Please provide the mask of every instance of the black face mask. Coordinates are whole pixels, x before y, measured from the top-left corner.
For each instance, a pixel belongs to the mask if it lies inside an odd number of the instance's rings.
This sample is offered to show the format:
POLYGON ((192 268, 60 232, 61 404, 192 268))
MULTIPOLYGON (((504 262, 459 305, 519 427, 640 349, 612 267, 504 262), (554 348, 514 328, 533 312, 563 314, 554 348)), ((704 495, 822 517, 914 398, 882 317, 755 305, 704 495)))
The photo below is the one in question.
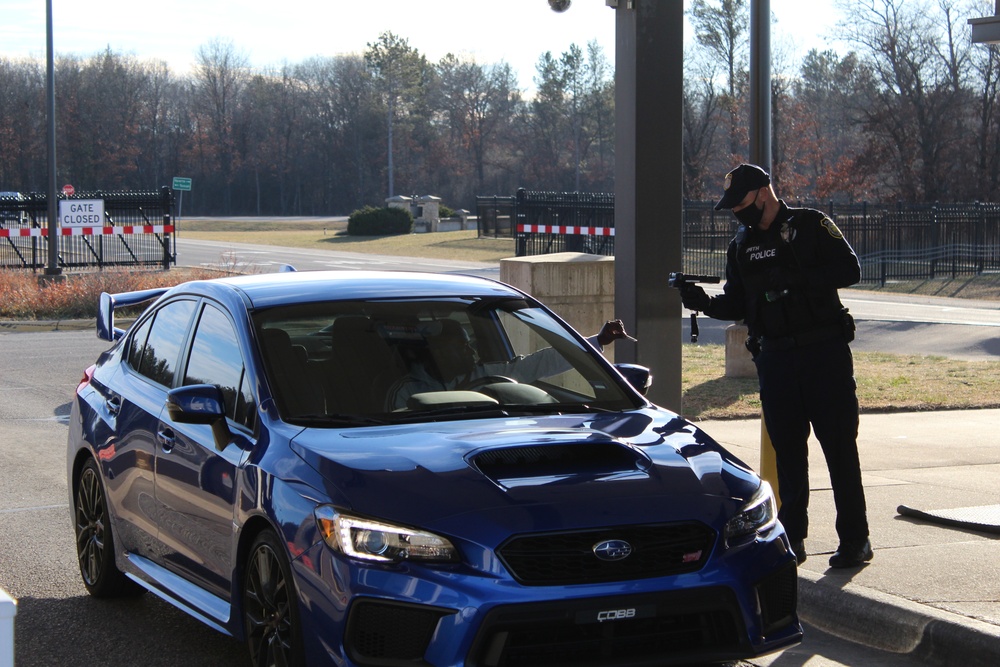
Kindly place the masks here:
POLYGON ((753 229, 758 227, 762 220, 764 212, 763 208, 757 208, 756 204, 757 196, 754 201, 748 206, 738 211, 733 211, 734 217, 742 224, 753 229))

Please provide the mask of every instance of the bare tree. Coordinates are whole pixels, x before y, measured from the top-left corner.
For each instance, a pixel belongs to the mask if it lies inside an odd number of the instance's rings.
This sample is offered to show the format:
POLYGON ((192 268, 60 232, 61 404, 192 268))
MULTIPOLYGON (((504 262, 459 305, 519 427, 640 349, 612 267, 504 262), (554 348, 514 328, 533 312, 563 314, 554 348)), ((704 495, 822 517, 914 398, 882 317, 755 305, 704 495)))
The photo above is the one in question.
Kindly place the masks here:
POLYGON ((693 0, 689 12, 694 28, 697 43, 707 50, 707 56, 723 64, 725 83, 725 91, 720 100, 729 117, 729 148, 731 161, 745 154, 748 141, 746 125, 742 117, 745 112, 748 77, 749 9, 747 0, 719 0, 717 4, 704 0, 693 0))
POLYGON ((444 162, 461 181, 465 164, 471 165, 473 176, 469 184, 475 192, 485 192, 488 166, 491 154, 508 140, 505 131, 518 112, 520 95, 513 72, 506 62, 484 67, 473 60, 462 60, 449 53, 437 64, 442 92, 443 110, 446 116, 447 140, 450 148, 444 162))
POLYGON ((716 139, 719 128, 718 114, 722 103, 722 93, 716 86, 717 72, 711 60, 703 59, 697 60, 687 59, 683 95, 683 167, 684 177, 683 192, 686 199, 706 199, 718 189, 717 183, 712 180, 709 165, 716 157, 716 139))
POLYGON ((948 173, 948 164, 959 144, 964 100, 956 68, 965 57, 957 54, 954 34, 958 17, 951 10, 955 0, 943 0, 935 6, 921 0, 840 0, 850 19, 840 25, 841 36, 856 45, 873 78, 863 105, 865 129, 870 139, 868 164, 874 167, 889 161, 891 169, 882 171, 881 180, 888 183, 897 196, 911 200, 935 200, 945 198, 953 193, 948 173))
POLYGON ((385 106, 387 138, 387 174, 388 196, 392 197, 395 193, 395 139, 394 134, 399 115, 404 115, 414 108, 414 100, 417 96, 420 87, 426 83, 430 68, 425 58, 409 45, 408 41, 390 32, 381 33, 377 42, 369 43, 365 55, 365 59, 375 78, 376 86, 385 106))
POLYGON ((232 185, 234 174, 240 167, 234 141, 234 118, 248 79, 249 69, 247 56, 236 49, 232 42, 215 39, 198 49, 193 89, 194 114, 198 125, 195 140, 195 151, 201 163, 202 176, 211 182, 217 173, 223 193, 223 210, 228 214, 232 209, 232 185))

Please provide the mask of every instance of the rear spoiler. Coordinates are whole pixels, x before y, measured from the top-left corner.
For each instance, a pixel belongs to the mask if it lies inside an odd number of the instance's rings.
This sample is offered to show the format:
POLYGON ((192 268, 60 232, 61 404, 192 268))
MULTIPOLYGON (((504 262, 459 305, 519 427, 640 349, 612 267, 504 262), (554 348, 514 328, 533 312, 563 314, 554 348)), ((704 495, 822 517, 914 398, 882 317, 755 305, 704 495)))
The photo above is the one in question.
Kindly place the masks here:
POLYGON ((116 341, 124 336, 126 330, 115 328, 114 313, 116 308, 136 305, 159 297, 170 289, 165 287, 153 289, 113 294, 102 292, 99 299, 99 310, 96 323, 97 329, 97 338, 112 342, 116 341))

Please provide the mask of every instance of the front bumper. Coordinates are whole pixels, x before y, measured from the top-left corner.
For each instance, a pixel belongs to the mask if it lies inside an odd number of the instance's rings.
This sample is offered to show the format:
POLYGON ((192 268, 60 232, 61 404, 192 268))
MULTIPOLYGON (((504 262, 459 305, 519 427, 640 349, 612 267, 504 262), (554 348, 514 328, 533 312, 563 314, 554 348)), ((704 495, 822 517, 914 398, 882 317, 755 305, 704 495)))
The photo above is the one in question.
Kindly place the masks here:
POLYGON ((745 659, 769 653, 799 643, 802 634, 797 615, 797 570, 781 539, 774 535, 765 542, 758 542, 711 561, 699 572, 677 576, 573 586, 521 586, 514 581, 418 567, 380 568, 342 561, 320 544, 305 562, 321 567, 307 569, 300 558, 295 565, 303 611, 303 631, 309 663, 384 667, 424 665, 481 667, 530 666, 574 666, 631 667, 745 659))

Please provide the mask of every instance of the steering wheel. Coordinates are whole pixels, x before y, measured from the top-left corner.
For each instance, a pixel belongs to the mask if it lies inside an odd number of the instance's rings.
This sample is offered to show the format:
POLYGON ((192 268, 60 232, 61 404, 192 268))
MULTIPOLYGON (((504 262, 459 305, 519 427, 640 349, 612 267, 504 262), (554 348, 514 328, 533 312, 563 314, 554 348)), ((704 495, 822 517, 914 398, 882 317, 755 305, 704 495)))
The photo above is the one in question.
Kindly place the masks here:
POLYGON ((512 383, 517 384, 517 380, 507 376, 497 375, 488 375, 483 377, 474 378, 462 384, 460 388, 467 390, 475 390, 490 384, 501 383, 512 383))

